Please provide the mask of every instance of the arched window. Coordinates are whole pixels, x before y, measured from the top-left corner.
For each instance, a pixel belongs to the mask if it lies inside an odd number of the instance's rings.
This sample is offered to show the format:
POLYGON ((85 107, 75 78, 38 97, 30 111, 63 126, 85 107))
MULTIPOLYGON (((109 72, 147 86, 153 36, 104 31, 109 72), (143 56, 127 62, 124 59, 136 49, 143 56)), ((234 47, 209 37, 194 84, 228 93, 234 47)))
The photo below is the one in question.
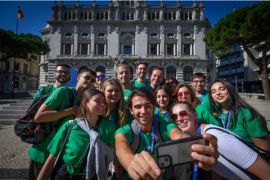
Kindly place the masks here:
POLYGON ((134 40, 134 36, 132 34, 128 33, 124 34, 123 34, 121 38, 121 54, 127 55, 131 55, 134 54, 134 46, 135 48, 134 40))
POLYGON ((184 78, 184 82, 191 82, 192 77, 193 73, 193 71, 192 67, 188 66, 186 66, 186 68, 185 66, 183 70, 184 78))
POLYGON ((104 66, 100 66, 96 67, 95 71, 97 72, 100 71, 98 72, 103 72, 105 74, 106 71, 104 66))
POLYGON ((176 78, 176 71, 175 67, 171 66, 168 66, 166 69, 166 78, 170 78, 171 77, 176 78))

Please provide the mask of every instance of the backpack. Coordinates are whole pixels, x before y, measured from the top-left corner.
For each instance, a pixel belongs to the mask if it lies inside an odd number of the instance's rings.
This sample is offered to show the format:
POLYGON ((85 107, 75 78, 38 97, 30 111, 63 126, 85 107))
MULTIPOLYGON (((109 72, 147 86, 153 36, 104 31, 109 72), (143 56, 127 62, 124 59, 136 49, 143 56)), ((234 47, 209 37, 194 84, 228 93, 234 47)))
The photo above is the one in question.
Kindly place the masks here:
MULTIPOLYGON (((55 129, 59 126, 61 122, 59 120, 56 125, 52 125, 50 122, 46 123, 38 123, 34 121, 34 118, 37 112, 40 107, 50 95, 51 94, 47 94, 40 96, 36 101, 32 102, 32 103, 26 112, 24 116, 17 120, 14 127, 14 131, 16 135, 20 137, 22 141, 27 143, 34 144, 39 143, 46 139, 47 136, 55 129)), ((74 104, 74 97, 73 90, 69 88, 70 98, 70 106, 71 108, 74 104)))

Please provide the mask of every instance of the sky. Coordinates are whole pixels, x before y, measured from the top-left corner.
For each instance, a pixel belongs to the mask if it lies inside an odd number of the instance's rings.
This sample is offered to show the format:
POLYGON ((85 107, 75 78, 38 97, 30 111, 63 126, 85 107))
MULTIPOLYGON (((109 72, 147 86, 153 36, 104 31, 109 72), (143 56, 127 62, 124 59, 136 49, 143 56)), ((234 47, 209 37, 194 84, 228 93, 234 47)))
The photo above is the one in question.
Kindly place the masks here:
MULTIPOLYGON (((18 33, 31 33, 36 35, 41 36, 40 32, 46 25, 48 20, 52 15, 52 7, 53 1, 0 1, 0 29, 12 30, 14 33, 16 29, 17 11, 17 5, 22 9, 24 15, 24 19, 20 20, 18 28, 18 33)), ((212 26, 220 19, 230 12, 235 8, 239 8, 257 3, 260 1, 235 1, 229 0, 231 1, 204 1, 205 11, 205 15, 209 20, 212 26)), ((77 1, 63 1, 64 5, 67 4, 75 4, 77 1)), ((180 1, 183 5, 187 4, 191 5, 193 1, 180 1)), ((91 5, 90 1, 80 1, 80 4, 84 4, 91 5)), ((105 4, 108 2, 97 0, 96 3, 99 4, 105 4)), ((166 5, 174 2, 163 0, 166 5)), ((148 3, 153 5, 159 2, 150 2, 148 3)), ((195 1, 199 4, 198 0, 195 1)))

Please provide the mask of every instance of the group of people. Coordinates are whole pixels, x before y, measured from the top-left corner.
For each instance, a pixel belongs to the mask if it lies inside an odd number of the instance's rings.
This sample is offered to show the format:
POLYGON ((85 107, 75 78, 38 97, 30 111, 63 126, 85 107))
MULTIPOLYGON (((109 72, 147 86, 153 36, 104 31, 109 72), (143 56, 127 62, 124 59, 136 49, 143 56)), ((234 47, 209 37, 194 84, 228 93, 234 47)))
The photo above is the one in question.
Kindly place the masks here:
POLYGON ((148 71, 148 63, 140 61, 136 63, 136 72, 137 76, 135 80, 131 80, 130 66, 124 62, 118 65, 116 79, 105 79, 104 73, 93 71, 86 67, 79 68, 77 82, 75 88, 70 88, 65 85, 70 79, 70 67, 65 64, 58 64, 55 71, 55 83, 39 89, 35 95, 34 100, 45 94, 51 94, 39 109, 35 116, 35 121, 41 123, 50 123, 55 127, 53 132, 42 142, 34 145, 29 149, 28 154, 30 159, 29 174, 29 179, 107 179, 109 170, 114 170, 116 179, 184 179, 199 179, 205 177, 212 178, 214 173, 228 179, 251 179, 255 178, 270 179, 270 165, 257 150, 270 151, 270 145, 269 134, 264 117, 242 99, 238 95, 230 84, 219 79, 210 85, 209 90, 205 89, 206 77, 201 73, 194 73, 191 85, 180 83, 173 77, 165 79, 163 69, 159 67, 153 68, 148 80, 147 77, 148 71), (190 155, 196 163, 180 165, 164 170, 159 168, 156 162, 156 154, 155 147, 158 143, 185 138, 200 135, 209 143, 205 145, 201 144, 192 144, 190 155), (70 102, 70 96, 74 96, 74 102, 70 102))

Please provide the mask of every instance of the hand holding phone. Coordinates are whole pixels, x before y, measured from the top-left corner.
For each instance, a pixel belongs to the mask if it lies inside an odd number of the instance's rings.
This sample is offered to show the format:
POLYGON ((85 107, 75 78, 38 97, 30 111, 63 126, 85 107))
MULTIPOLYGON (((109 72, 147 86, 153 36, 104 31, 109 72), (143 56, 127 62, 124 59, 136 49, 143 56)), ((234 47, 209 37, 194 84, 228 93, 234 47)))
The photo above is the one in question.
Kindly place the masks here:
POLYGON ((157 159, 157 163, 160 168, 167 168, 171 166, 187 163, 195 161, 194 160, 191 156, 191 145, 194 144, 206 144, 204 139, 200 136, 193 136, 195 137, 190 137, 182 139, 170 141, 168 142, 157 144, 156 147, 157 159))

